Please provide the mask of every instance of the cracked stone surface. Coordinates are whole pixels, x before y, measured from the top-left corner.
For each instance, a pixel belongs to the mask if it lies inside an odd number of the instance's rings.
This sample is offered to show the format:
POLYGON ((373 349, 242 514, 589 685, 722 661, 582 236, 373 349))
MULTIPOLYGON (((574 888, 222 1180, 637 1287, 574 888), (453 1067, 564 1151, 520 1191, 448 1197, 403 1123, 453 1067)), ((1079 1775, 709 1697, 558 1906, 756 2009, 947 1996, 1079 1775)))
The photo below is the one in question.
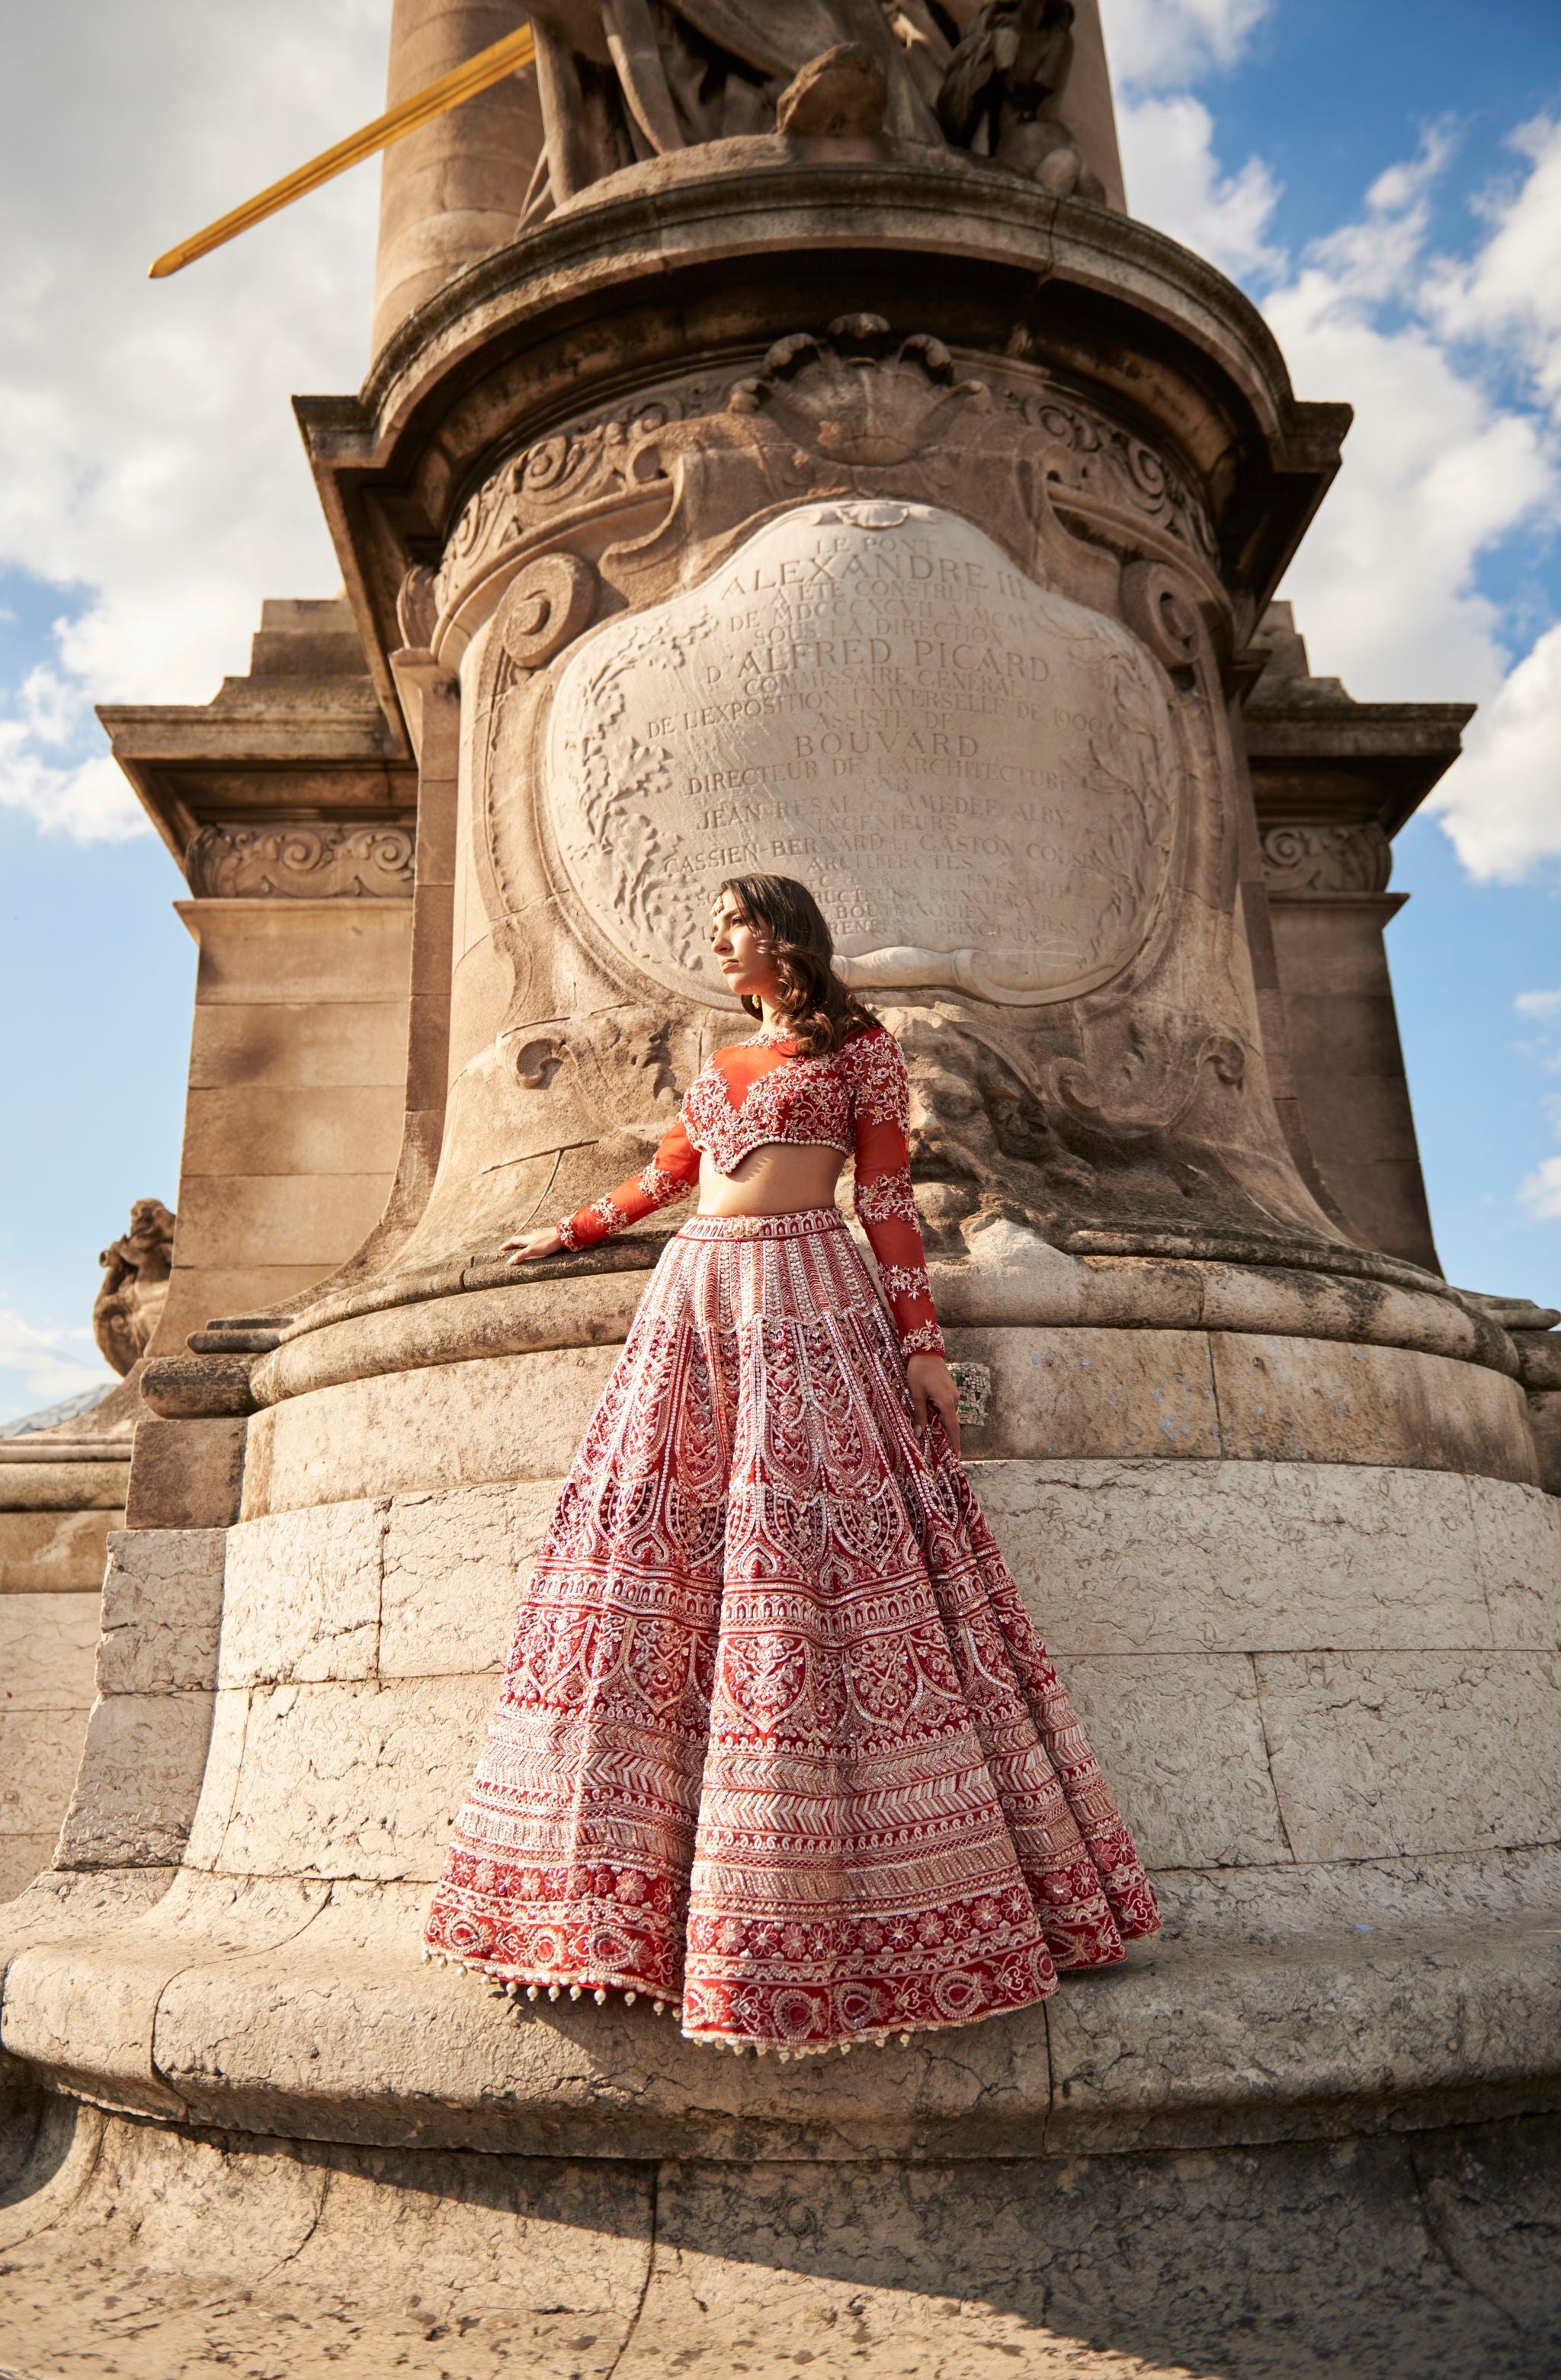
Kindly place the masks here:
POLYGON ((382 1500, 284 1513, 236 1525, 228 1532, 219 1682, 222 1687, 372 1677, 378 1651, 382 1549, 388 1507, 382 1500))
POLYGON ((335 1682, 254 1688, 248 1700, 239 1784, 215 1863, 231 1873, 434 1879, 492 1713, 494 1680, 483 1676, 377 1682, 335 1682))
POLYGON ((209 1690, 216 1683, 218 1637, 223 1617, 224 1529, 116 1532, 111 1538, 103 1594, 103 1641, 99 1653, 98 1686, 103 1694, 158 1694, 209 1690))
POLYGON ((433 1495, 399 1497, 392 1503, 384 1556, 383 1620, 379 1671, 386 1677, 500 1671, 509 1649, 517 1611, 536 1549, 547 1524, 562 1480, 547 1478, 433 1495))
POLYGON ((15 1594, 0 1597, 0 1693, 5 1712, 31 1711, 85 1712, 92 1701, 99 1626, 99 1597, 94 1594, 15 1594))
POLYGON ((240 2380, 381 2379, 391 2371, 426 2380, 658 2380, 708 2373, 713 2380, 1320 2380, 1342 2368, 1396 2380, 1552 2380, 1561 2345, 1561 2126, 1552 2119, 1384 2140, 1177 2155, 963 2161, 919 2168, 526 2159, 323 2147, 131 2122, 59 2102, 30 2101, 0 2117, 0 2374, 6 2380, 189 2380, 219 2368, 240 2380))
POLYGON ((1561 1502, 1526 1485, 1372 1465, 1278 1463, 1064 1463, 1014 1460, 971 1465, 978 1495, 1054 1654, 1309 1649, 1321 1645, 1409 1647, 1561 1644, 1561 1502))
POLYGON ((177 1861, 183 1850, 201 1786, 213 1697, 205 1692, 166 1692, 102 1695, 90 1714, 80 1767, 61 1832, 59 1854, 66 1864, 78 1867, 164 1866, 177 1861))
POLYGON ((1561 1656, 1518 1653, 1328 1653, 1257 1656, 1256 1667, 1286 1830, 1298 1858, 1321 1861, 1555 1842, 1561 1832, 1561 1731, 1555 1723, 1561 1656))
POLYGON ((1289 1852, 1267 1757, 1258 1693, 1250 1661, 1244 1655, 1085 1656, 1066 1662, 1063 1675, 1084 1728, 1120 1800, 1149 1868, 1238 1865, 1283 1860, 1289 1852))
POLYGON ((93 1593, 0 1593, 0 1903, 18 1892, 51 1858, 78 1768, 94 1691, 100 1597, 93 1593))

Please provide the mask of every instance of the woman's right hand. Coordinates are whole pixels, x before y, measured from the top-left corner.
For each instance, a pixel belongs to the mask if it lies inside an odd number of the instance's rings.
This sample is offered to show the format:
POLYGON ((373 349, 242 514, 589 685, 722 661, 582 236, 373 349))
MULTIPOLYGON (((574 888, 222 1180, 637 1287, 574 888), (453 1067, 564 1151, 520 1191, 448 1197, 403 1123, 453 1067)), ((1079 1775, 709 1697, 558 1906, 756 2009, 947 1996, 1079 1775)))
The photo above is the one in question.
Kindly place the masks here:
POLYGON ((530 1260, 552 1256, 561 1251, 564 1244, 561 1235, 555 1227, 549 1227, 503 1244, 510 1266, 518 1266, 530 1260))

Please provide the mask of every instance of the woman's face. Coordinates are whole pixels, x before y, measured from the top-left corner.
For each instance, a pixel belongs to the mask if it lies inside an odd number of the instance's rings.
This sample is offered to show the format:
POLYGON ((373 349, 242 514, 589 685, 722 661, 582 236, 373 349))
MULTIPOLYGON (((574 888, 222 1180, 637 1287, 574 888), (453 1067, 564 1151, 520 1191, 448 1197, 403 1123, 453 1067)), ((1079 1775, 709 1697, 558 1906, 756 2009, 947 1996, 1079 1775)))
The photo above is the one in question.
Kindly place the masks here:
POLYGON ((778 981, 765 929, 748 921, 730 892, 719 894, 711 911, 712 952, 727 990, 737 995, 762 998, 773 992, 778 981))

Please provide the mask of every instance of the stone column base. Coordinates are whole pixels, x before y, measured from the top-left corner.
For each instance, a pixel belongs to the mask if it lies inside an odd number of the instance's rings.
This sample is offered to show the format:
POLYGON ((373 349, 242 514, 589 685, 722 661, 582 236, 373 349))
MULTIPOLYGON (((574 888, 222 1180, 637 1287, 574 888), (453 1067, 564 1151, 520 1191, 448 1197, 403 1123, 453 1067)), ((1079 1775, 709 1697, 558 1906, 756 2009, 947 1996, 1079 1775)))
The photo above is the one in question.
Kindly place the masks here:
POLYGON ((0 2232, 7 2369, 69 2379, 111 2369, 125 2380, 178 2380, 229 2366, 275 2376, 482 2380, 522 2368, 531 2380, 659 2380, 689 2371, 820 2380, 1180 2380, 1190 2372, 1291 2380, 1345 2366, 1381 2380, 1551 2380, 1561 2327, 1561 2275, 1552 2247, 1561 2217, 1561 2122, 1543 2119, 1383 2139, 1172 2155, 964 2160, 921 2167, 563 2159, 323 2147, 108 2118, 67 2102, 30 2100, 0 2118, 0 2232))

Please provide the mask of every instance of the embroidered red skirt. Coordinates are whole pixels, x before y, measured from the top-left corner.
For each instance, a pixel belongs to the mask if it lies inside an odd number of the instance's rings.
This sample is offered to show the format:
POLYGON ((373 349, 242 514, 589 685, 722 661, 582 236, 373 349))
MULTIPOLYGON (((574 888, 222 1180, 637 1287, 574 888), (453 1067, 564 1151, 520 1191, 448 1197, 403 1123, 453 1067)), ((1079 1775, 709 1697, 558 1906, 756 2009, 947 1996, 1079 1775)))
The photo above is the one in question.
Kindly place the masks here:
POLYGON ((1060 1969, 1107 1965, 1160 1918, 1133 1843, 939 1423, 919 1436, 893 1327, 843 1221, 831 1208, 779 1217, 694 1217, 665 1250, 558 1501, 524 1601, 487 1745, 458 1821, 425 1933, 429 1951, 506 1984, 627 1992, 678 2004, 688 2037, 799 2052, 955 2025, 1043 2000, 1060 1969))

